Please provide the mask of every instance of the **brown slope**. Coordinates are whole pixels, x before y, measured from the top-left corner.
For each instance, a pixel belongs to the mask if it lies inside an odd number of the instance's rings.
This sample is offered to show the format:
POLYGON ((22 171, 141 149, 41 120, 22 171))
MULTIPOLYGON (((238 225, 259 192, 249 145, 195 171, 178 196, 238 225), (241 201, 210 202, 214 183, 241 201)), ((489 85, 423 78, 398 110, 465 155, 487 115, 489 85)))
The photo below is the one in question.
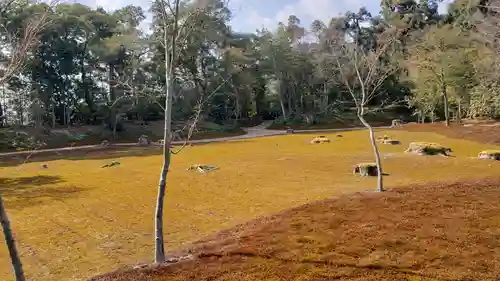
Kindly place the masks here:
POLYGON ((121 270, 93 278, 92 281, 229 280, 500 280, 500 204, 500 183, 497 179, 488 181, 460 183, 438 183, 431 185, 397 189, 382 194, 374 193, 356 194, 309 204, 266 218, 259 219, 234 229, 222 232, 214 237, 194 244, 190 251, 193 259, 165 266, 121 270))
POLYGON ((493 121, 487 123, 469 124, 465 126, 463 125, 452 124, 447 128, 443 123, 425 124, 410 123, 398 128, 398 130, 420 132, 434 132, 451 138, 471 140, 484 143, 497 145, 500 144, 500 123, 494 122, 493 121))

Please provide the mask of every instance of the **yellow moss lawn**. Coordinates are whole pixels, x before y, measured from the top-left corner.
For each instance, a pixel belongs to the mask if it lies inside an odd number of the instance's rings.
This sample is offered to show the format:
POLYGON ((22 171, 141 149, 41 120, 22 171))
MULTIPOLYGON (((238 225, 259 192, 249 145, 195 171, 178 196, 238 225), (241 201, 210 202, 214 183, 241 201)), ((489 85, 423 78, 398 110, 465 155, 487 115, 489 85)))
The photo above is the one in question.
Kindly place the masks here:
MULTIPOLYGON (((0 167, 0 187, 5 199, 27 273, 30 280, 44 281, 55 280, 83 280, 89 276, 115 269, 121 265, 151 261, 153 250, 153 215, 156 190, 161 159, 160 155, 129 156, 125 153, 120 157, 105 159, 47 161, 48 169, 40 169, 40 162, 27 164, 17 173, 17 167, 0 167), (99 167, 114 160, 121 162, 119 167, 103 168, 99 167)), ((352 166, 358 163, 373 162, 366 131, 344 133, 344 138, 335 138, 336 133, 324 134, 331 139, 331 143, 316 145, 308 144, 315 135, 292 135, 204 145, 191 147, 174 157, 168 184, 166 207, 166 240, 169 250, 213 232, 257 217, 311 201, 350 192, 375 188, 375 179, 352 176, 352 166), (185 171, 192 164, 219 165, 219 170, 206 174, 185 171)), ((401 141, 402 145, 380 145, 384 160, 387 187, 439 180, 457 180, 463 178, 480 178, 500 174, 500 163, 474 159, 481 150, 499 148, 463 140, 452 140, 439 135, 398 131, 381 132, 401 141), (403 153, 410 141, 429 141, 451 147, 456 158, 448 158, 437 156, 417 156, 403 153)), ((0 280, 12 280, 7 251, 2 243, 0 247, 0 280)))

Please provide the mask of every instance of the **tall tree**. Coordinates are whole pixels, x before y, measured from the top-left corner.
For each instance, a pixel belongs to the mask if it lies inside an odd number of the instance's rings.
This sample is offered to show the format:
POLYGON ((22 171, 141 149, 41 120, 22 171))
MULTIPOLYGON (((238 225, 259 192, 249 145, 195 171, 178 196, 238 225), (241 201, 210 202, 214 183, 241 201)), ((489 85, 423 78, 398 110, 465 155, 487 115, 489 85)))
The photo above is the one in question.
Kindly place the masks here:
MULTIPOLYGON (((38 43, 40 34, 49 22, 49 16, 51 12, 51 6, 47 5, 30 5, 27 3, 20 3, 17 1, 8 1, 0 3, 0 25, 2 44, 10 53, 10 57, 0 63, 1 67, 0 74, 0 86, 2 87, 10 80, 21 72, 25 66, 28 55, 38 43), (32 12, 32 14, 22 14, 22 10, 32 12), (18 23, 14 18, 21 19, 18 23)), ((5 240, 9 253, 16 281, 25 281, 26 279, 23 269, 21 260, 16 246, 10 223, 1 195, 0 196, 0 221, 5 240)))

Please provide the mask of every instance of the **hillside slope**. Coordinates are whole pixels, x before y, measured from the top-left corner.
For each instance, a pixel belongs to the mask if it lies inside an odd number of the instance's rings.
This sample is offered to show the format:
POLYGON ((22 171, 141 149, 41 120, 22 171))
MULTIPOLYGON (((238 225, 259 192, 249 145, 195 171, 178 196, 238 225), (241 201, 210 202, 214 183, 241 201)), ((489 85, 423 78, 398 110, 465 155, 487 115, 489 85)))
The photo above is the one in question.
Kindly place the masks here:
POLYGON ((190 259, 166 266, 124 269, 90 279, 94 281, 236 280, 497 280, 500 275, 500 204, 500 181, 491 181, 459 183, 445 183, 396 189, 382 194, 374 193, 359 193, 309 204, 269 217, 256 220, 194 244, 190 249, 178 254, 190 259))

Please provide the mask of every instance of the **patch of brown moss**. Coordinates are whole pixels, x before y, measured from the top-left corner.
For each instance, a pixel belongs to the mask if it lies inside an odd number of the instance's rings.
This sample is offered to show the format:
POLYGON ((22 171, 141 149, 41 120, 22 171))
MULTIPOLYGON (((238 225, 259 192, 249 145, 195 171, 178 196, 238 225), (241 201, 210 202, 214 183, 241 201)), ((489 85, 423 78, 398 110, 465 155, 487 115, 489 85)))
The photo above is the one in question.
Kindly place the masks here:
POLYGON ((400 130, 414 132, 432 132, 440 134, 452 138, 469 140, 476 141, 489 144, 500 144, 500 126, 486 126, 479 124, 473 124, 473 126, 466 126, 454 124, 447 126, 441 123, 429 124, 421 124, 411 123, 397 128, 396 130, 400 130))
POLYGON ((91 281, 135 281, 248 280, 369 280, 373 281, 392 280, 496 280, 500 272, 500 248, 497 244, 500 234, 499 206, 500 192, 498 179, 491 181, 425 185, 399 189, 383 193, 356 194, 305 205, 270 217, 265 217, 223 232, 194 244, 189 251, 195 259, 167 266, 154 266, 141 269, 127 269, 96 277, 91 281))

